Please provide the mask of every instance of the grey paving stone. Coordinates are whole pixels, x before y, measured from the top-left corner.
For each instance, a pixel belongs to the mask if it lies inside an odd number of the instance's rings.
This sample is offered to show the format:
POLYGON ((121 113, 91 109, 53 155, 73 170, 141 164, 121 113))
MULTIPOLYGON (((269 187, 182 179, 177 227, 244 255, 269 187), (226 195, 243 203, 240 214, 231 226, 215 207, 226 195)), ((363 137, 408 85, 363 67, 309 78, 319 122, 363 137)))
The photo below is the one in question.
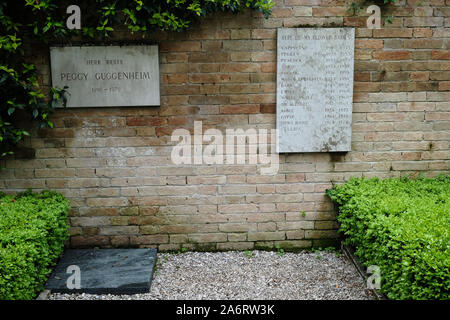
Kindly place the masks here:
POLYGON ((149 292, 150 288, 153 270, 156 260, 157 249, 70 249, 65 251, 57 266, 48 280, 45 288, 53 292, 68 293, 115 294, 132 294, 149 292), (69 289, 67 285, 67 281, 74 273, 67 273, 67 268, 72 265, 79 266, 81 278, 80 288, 69 289))

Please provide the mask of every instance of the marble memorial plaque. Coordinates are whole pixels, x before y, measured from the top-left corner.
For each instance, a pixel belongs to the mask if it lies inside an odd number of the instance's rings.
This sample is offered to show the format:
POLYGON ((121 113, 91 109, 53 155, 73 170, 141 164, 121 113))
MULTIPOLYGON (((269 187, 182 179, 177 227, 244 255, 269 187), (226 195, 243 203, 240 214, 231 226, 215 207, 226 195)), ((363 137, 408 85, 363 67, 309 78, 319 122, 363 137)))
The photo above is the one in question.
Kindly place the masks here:
POLYGON ((158 46, 100 46, 68 47, 50 47, 52 86, 62 88, 68 85, 68 107, 98 107, 121 106, 149 106, 160 105, 158 46))
POLYGON ((277 105, 278 153, 296 152, 338 152, 351 151, 351 134, 354 60, 354 28, 289 28, 287 29, 278 29, 277 50, 277 105))

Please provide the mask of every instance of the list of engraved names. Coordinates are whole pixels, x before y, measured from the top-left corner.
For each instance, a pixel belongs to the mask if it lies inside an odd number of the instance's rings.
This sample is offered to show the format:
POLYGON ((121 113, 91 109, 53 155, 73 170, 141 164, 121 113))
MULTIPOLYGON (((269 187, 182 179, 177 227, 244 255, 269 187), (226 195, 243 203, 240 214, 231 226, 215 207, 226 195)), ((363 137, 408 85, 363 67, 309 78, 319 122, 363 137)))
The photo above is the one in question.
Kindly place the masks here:
POLYGON ((323 29, 303 28, 291 29, 278 29, 277 52, 277 127, 279 135, 278 146, 278 152, 313 152, 350 151, 351 143, 351 127, 353 84, 354 28, 327 28, 323 29))

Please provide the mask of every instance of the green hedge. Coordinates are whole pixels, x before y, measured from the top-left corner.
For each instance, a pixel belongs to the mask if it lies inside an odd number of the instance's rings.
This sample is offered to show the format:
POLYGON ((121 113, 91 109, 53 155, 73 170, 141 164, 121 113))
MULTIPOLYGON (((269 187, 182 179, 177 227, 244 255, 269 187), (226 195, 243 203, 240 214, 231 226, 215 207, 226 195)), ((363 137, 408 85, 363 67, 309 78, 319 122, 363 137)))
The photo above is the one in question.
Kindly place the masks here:
POLYGON ((392 299, 450 299, 450 273, 450 176, 441 176, 433 179, 420 178, 416 180, 405 177, 382 180, 378 179, 353 178, 343 185, 327 190, 327 194, 338 207, 339 211, 340 232, 345 235, 346 243, 356 248, 356 254, 364 266, 377 265, 381 271, 381 291, 392 299))
POLYGON ((0 195, 0 299, 33 299, 43 287, 49 274, 52 265, 63 251, 64 243, 68 238, 67 214, 69 209, 69 202, 62 195, 54 192, 45 191, 40 194, 28 192, 12 196, 0 195))

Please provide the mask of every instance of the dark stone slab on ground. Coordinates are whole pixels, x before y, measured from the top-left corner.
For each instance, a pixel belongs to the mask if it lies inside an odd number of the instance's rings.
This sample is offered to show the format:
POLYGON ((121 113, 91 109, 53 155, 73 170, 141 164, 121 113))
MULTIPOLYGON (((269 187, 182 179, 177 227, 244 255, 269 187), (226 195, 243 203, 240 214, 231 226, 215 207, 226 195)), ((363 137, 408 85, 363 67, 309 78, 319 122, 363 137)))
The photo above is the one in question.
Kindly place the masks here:
POLYGON ((46 288, 53 292, 66 293, 116 294, 132 294, 149 292, 150 288, 153 270, 156 260, 156 249, 70 249, 65 251, 58 264, 46 284, 46 288), (74 272, 67 273, 68 267, 72 265, 78 266, 80 270, 81 280, 81 284, 79 289, 69 289, 67 285, 67 280, 71 277, 69 283, 73 283, 74 272))

